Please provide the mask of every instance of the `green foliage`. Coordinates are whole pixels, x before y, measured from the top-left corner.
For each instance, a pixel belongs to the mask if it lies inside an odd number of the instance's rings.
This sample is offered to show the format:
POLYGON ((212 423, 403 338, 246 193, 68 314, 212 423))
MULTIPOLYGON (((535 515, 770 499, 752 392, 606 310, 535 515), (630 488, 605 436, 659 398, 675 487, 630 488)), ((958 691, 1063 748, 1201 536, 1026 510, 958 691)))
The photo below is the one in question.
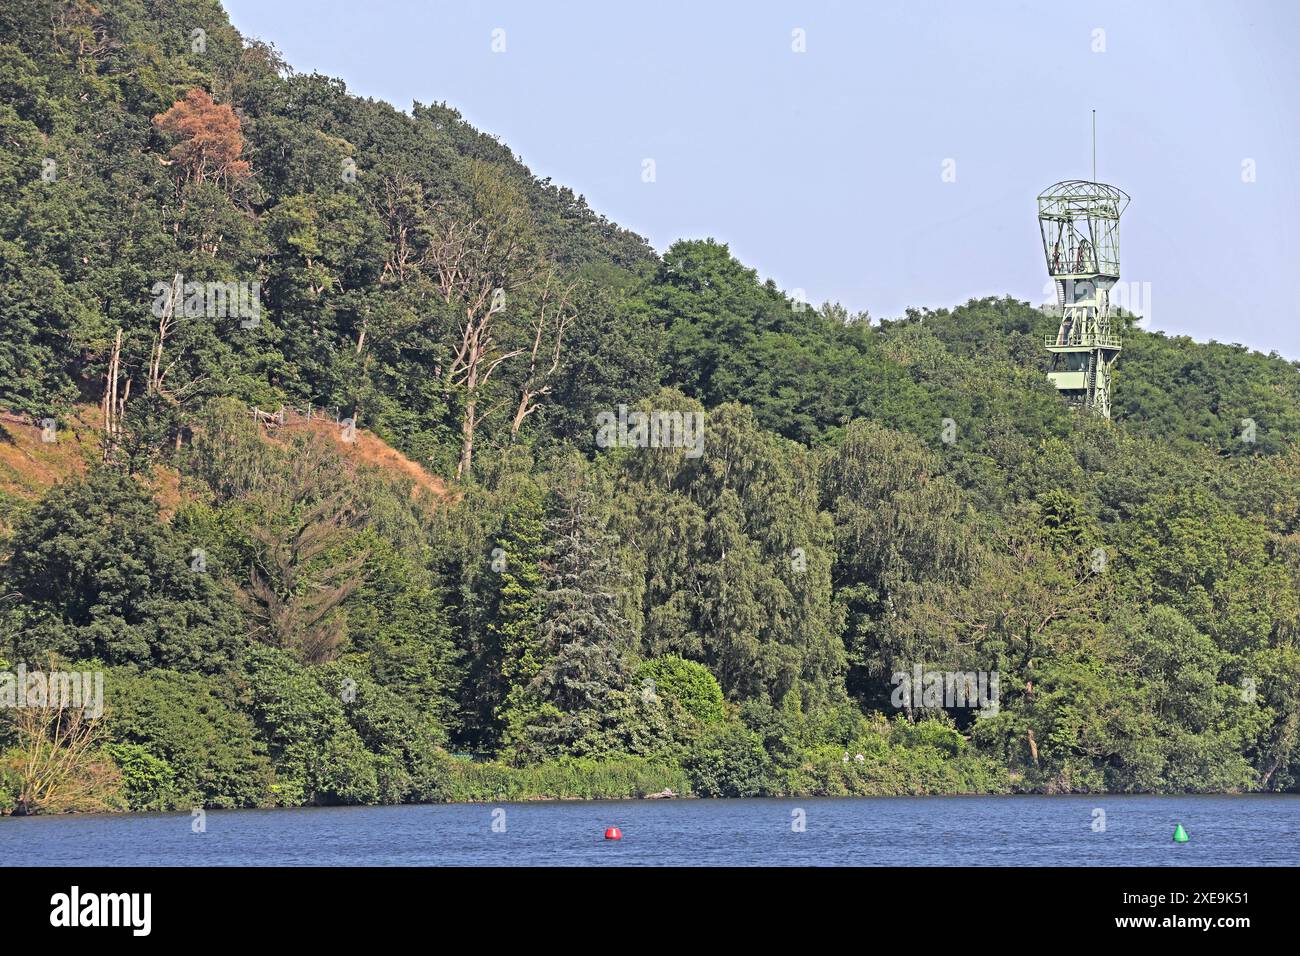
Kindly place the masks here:
POLYGON ((28 660, 50 651, 65 659, 96 659, 111 664, 135 663, 182 669, 215 670, 234 657, 240 645, 240 623, 225 589, 210 572, 196 570, 189 548, 158 520, 158 508, 148 490, 134 479, 104 468, 55 488, 20 523, 13 536, 11 555, 3 568, 0 589, 20 599, 4 608, 6 641, 14 660, 28 660))
POLYGON ((337 695, 348 723, 368 752, 373 755, 378 788, 375 800, 385 803, 398 803, 410 800, 429 800, 437 791, 441 749, 446 740, 446 732, 428 698, 406 692, 406 688, 386 686, 369 673, 370 662, 365 655, 357 654, 314 670, 311 675, 326 693, 337 695))
POLYGON ((117 749, 109 752, 125 773, 128 798, 136 808, 138 801, 158 809, 221 808, 260 806, 269 803, 273 779, 265 748, 226 678, 154 669, 142 673, 116 667, 105 676, 106 712, 117 749))
POLYGON ((175 797, 175 772, 167 762, 155 756, 145 747, 138 744, 116 743, 107 745, 104 749, 117 765, 121 772, 124 793, 131 811, 163 811, 171 809, 177 805, 175 797))
MULTIPOLYGON (((641 651, 651 658, 671 653, 706 664, 718 678, 729 700, 756 697, 779 700, 794 687, 805 686, 826 701, 834 698, 845 658, 838 634, 838 614, 831 601, 831 534, 827 517, 817 511, 816 474, 807 449, 760 430, 750 409, 725 404, 705 417, 706 451, 697 459, 675 448, 643 453, 623 449, 612 456, 628 478, 628 504, 615 518, 637 577, 627 585, 637 600, 636 615, 642 618, 641 651)), ((652 401, 654 408, 700 414, 698 405, 667 389, 652 401)))
POLYGON ((631 631, 620 607, 618 591, 621 576, 603 503, 599 479, 582 459, 572 456, 561 464, 552 494, 546 529, 553 543, 543 594, 545 612, 537 645, 536 670, 508 711, 505 743, 514 759, 529 762, 566 755, 593 756, 632 752, 639 747, 633 727, 639 699, 627 690, 631 671, 631 631))
POLYGON ((365 580, 348 609, 350 646, 366 664, 370 677, 382 687, 417 706, 434 728, 438 744, 443 744, 455 720, 454 696, 460 681, 460 667, 450 633, 440 590, 432 573, 406 552, 398 551, 391 542, 371 530, 364 533, 368 556, 365 568, 365 580))
POLYGON ((381 758, 367 749, 360 735, 349 721, 344 701, 349 689, 340 675, 327 684, 283 652, 268 647, 250 650, 245 662, 250 713, 275 770, 274 799, 280 805, 374 803, 384 794, 381 787, 381 758))
POLYGON ((707 668, 696 662, 686 660, 676 655, 667 655, 660 658, 644 661, 636 672, 636 677, 649 692, 677 703, 689 715, 704 724, 717 724, 725 718, 725 707, 721 688, 716 678, 707 668))
POLYGON ((670 762, 659 762, 639 757, 601 759, 566 757, 521 768, 495 763, 478 763, 461 759, 444 758, 442 787, 437 796, 439 800, 485 802, 538 799, 623 799, 647 796, 669 790, 678 795, 689 794, 691 785, 684 770, 670 762))
POLYGON ((519 476, 505 503, 499 534, 487 560, 491 570, 483 596, 485 624, 472 649, 471 684, 478 709, 478 722, 487 732, 479 741, 480 746, 498 747, 503 729, 526 720, 521 714, 527 707, 528 688, 543 666, 542 625, 544 608, 542 559, 544 546, 542 491, 529 476, 519 476))
MULTIPOLYGON (((1073 413, 1043 377, 1042 311, 1005 296, 883 320, 795 300, 711 239, 675 242, 662 257, 442 104, 416 104, 408 115, 323 76, 292 73, 269 45, 242 39, 210 0, 61 5, 19 0, 0 11, 0 409, 40 420, 131 390, 101 466, 26 500, 44 464, 11 434, 0 476, 0 651, 12 662, 60 658, 108 668, 110 756, 131 809, 644 795, 665 789, 702 795, 1296 790, 1300 777, 1300 368, 1278 356, 1126 328, 1111 422, 1073 413), (204 313, 165 325, 154 299, 180 273, 185 281, 260 284, 258 322, 204 313), (996 709, 894 700, 895 675, 915 669, 998 676, 996 709), (702 447, 606 447, 596 425, 621 410, 703 421, 702 447), (283 405, 316 408, 311 425, 253 418, 283 405), (347 441, 334 414, 371 432, 360 446, 347 441), (104 396, 120 333, 119 393, 104 396), (207 31, 207 54, 188 53, 194 28, 207 31)), ((0 779, 0 813, 12 809, 12 786, 0 779)))
POLYGON ((710 730, 696 744, 683 763, 695 794, 706 797, 748 797, 762 795, 767 789, 770 759, 759 736, 749 729, 736 723, 710 730))

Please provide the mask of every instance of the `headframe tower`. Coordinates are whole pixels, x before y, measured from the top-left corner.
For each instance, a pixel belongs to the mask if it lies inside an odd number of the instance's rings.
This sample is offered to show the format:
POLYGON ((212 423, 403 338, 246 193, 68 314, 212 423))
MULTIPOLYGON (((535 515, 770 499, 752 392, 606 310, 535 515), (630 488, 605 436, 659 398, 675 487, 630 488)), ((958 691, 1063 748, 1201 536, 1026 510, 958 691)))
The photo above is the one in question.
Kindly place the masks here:
POLYGON ((1037 196, 1038 218, 1049 273, 1055 281, 1061 318, 1058 331, 1045 337, 1044 345, 1052 357, 1048 378, 1070 401, 1109 418, 1111 405, 1111 370, 1121 351, 1121 337, 1112 330, 1109 303, 1110 291, 1120 276, 1119 220, 1130 199, 1121 189, 1095 181, 1095 145, 1094 141, 1094 172, 1092 181, 1070 180, 1053 185, 1037 196))

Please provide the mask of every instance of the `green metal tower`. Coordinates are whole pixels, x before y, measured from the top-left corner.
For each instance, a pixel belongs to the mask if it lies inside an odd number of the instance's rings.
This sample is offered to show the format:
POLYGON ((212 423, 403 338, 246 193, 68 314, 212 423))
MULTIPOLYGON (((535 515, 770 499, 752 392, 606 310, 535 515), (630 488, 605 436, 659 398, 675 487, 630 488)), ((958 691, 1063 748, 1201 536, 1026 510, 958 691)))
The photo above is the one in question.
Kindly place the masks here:
POLYGON ((1118 280, 1120 267, 1119 221, 1130 197, 1115 187, 1091 181, 1072 180, 1058 183, 1037 196, 1039 225, 1048 269, 1056 284, 1061 320, 1057 334, 1045 336, 1045 346, 1052 356, 1048 378, 1069 400, 1109 418, 1111 403, 1111 370, 1121 350, 1121 337, 1112 331, 1109 306, 1109 291, 1118 280))

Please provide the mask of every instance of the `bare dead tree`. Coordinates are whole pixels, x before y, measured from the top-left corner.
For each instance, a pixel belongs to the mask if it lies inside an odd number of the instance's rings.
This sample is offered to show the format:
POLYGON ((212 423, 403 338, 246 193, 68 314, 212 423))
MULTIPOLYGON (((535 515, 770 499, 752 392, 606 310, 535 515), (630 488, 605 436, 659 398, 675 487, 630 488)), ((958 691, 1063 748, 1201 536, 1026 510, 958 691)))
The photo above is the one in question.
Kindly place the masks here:
MULTIPOLYGON (((178 309, 182 307, 184 291, 184 281, 182 273, 178 272, 173 277, 169 294, 164 300, 151 349, 145 385, 145 396, 155 396, 177 407, 181 406, 202 383, 204 376, 195 377, 179 388, 171 388, 166 385, 166 378, 181 361, 180 356, 164 367, 167 343, 176 328, 178 309)), ((130 383, 127 382, 127 393, 121 397, 118 408, 114 412, 110 436, 114 444, 120 439, 122 416, 129 394, 130 383)), ((120 361, 120 329, 119 339, 114 351, 115 361, 120 361)), ((180 448, 181 432, 178 428, 175 437, 176 447, 180 448)))
POLYGON ((176 304, 181 300, 183 292, 183 276, 178 271, 173 278, 170 295, 166 299, 160 316, 157 330, 151 352, 146 389, 146 394, 166 395, 163 386, 164 379, 176 362, 166 369, 162 368, 167 338, 171 332, 175 321, 176 304))
POLYGON ((311 572, 309 562, 338 541, 339 531, 346 526, 336 508, 329 502, 320 502, 287 537, 265 529, 256 529, 252 536, 262 547, 259 565, 252 570, 245 600, 246 609, 261 623, 267 643, 295 652, 306 664, 329 661, 346 636, 346 618, 338 611, 365 579, 360 570, 368 555, 363 551, 343 561, 311 572))
POLYGON ((439 208, 426 256, 439 294, 445 303, 456 307, 459 313, 459 343, 443 375, 446 383, 463 391, 462 448, 456 472, 458 479, 471 473, 476 430, 485 416, 480 407, 481 393, 501 364, 526 352, 525 348, 502 349, 496 333, 497 318, 507 309, 507 296, 530 283, 540 267, 533 250, 524 206, 500 173, 485 163, 474 167, 475 199, 469 210, 439 208))
POLYGON ((542 287, 533 333, 528 372, 520 389, 520 398, 511 426, 512 440, 517 436, 526 418, 540 406, 540 400, 551 392, 551 381, 561 362, 565 332, 577 316, 570 304, 576 282, 561 287, 552 268, 547 273, 542 287))
POLYGON ((132 379, 128 376, 123 387, 119 388, 121 372, 122 329, 118 327, 105 378, 105 385, 101 401, 101 410, 103 418, 105 436, 104 461, 108 462, 114 457, 121 434, 122 420, 130 394, 132 379))
POLYGON ((429 226, 423 186, 417 181, 403 172, 383 178, 382 194, 373 206, 388 235, 389 251, 383 269, 384 278, 399 283, 405 280, 408 274, 422 264, 425 252, 424 241, 429 226))

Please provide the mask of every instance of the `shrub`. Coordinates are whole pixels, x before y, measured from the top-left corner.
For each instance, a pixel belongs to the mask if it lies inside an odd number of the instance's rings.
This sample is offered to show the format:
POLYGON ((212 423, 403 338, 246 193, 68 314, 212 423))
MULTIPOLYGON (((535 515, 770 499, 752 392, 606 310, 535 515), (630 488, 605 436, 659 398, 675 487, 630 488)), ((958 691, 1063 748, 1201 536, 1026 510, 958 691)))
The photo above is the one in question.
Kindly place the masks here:
POLYGON ((312 673, 284 651, 263 647, 250 649, 246 659, 251 713, 276 771, 275 800, 282 805, 372 803, 378 800, 380 789, 377 760, 348 721, 340 692, 329 693, 312 673))
POLYGON ((133 811, 158 811, 172 809, 175 805, 175 772, 167 762, 155 756, 140 744, 119 743, 107 745, 103 750, 115 762, 121 774, 123 790, 129 809, 133 811))
POLYGON ((738 724, 731 724, 716 729, 701 738, 684 762, 693 790, 698 795, 708 797, 739 797, 756 796, 765 792, 768 786, 769 758, 759 737, 751 731, 738 724))
POLYGON ((705 665, 673 655, 668 655, 643 662, 637 672, 637 679, 645 686, 645 681, 653 681, 653 690, 656 695, 676 701, 689 714, 704 724, 718 724, 726 718, 722 689, 717 679, 705 665))
MULTIPOLYGON (((272 776, 271 764, 250 720, 236 708, 232 688, 221 678, 159 670, 139 673, 123 668, 109 670, 105 682, 108 727, 116 744, 137 745, 141 750, 117 750, 122 758, 139 764, 138 770, 149 778, 162 771, 158 766, 138 759, 140 751, 171 769, 173 776, 167 808, 215 807, 228 808, 264 805, 268 801, 272 776)), ((161 799, 163 791, 146 787, 154 799, 161 799)))

